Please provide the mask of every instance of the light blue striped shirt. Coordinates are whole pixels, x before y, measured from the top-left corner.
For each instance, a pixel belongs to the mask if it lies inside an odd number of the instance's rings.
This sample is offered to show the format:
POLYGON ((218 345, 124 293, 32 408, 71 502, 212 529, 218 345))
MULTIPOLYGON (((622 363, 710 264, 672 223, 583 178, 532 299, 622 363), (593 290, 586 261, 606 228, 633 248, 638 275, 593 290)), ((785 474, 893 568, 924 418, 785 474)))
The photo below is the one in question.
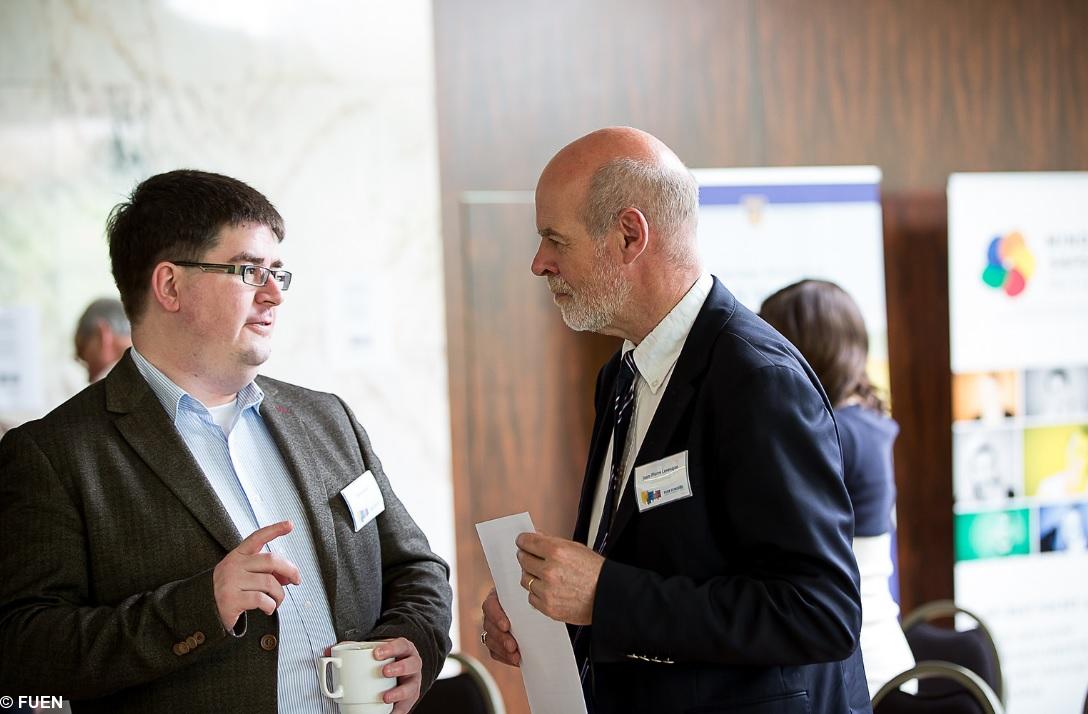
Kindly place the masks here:
POLYGON ((300 571, 302 584, 286 586, 286 598, 276 612, 279 620, 278 675, 278 710, 283 713, 314 712, 336 713, 336 704, 319 692, 316 659, 324 654, 324 648, 337 642, 311 530, 301 499, 282 456, 258 411, 265 394, 253 381, 237 393, 236 401, 237 418, 228 432, 215 423, 209 409, 170 380, 133 348, 131 353, 138 368, 169 416, 243 538, 261 527, 289 519, 295 530, 270 542, 265 548, 292 562, 300 571))

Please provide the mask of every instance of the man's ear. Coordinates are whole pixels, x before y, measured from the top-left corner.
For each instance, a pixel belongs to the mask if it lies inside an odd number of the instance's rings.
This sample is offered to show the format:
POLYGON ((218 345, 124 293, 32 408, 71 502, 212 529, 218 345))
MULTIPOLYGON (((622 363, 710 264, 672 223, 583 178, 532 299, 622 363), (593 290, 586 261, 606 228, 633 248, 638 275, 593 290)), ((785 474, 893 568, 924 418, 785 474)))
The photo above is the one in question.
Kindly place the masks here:
POLYGON ((634 207, 628 207, 621 210, 617 216, 617 223, 623 239, 622 253, 624 264, 632 264, 647 249, 650 239, 648 222, 642 212, 634 207))
POLYGON ((181 301, 179 281, 182 277, 181 271, 172 263, 164 261, 154 267, 151 277, 151 293, 154 300, 167 312, 178 312, 181 307, 181 301))

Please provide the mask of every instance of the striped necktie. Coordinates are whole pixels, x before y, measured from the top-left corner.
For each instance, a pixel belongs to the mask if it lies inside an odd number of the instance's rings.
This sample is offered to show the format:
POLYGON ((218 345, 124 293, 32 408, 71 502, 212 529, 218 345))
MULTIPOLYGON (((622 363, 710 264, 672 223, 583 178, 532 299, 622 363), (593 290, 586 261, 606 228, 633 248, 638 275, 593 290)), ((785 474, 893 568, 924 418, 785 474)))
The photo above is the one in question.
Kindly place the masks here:
POLYGON ((604 551, 619 496, 618 492, 623 476, 621 472, 629 428, 634 408, 635 391, 637 368, 634 362, 632 349, 625 353, 621 361, 619 374, 616 381, 612 455, 609 482, 598 529, 594 542, 594 549, 598 554, 604 551))

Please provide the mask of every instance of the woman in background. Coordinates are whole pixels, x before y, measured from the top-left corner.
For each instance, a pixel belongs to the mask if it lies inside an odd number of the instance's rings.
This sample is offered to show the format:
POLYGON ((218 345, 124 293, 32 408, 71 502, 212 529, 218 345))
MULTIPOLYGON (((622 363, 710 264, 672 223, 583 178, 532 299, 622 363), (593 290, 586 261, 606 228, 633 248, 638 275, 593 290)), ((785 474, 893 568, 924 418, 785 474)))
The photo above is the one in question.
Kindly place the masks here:
POLYGON ((860 642, 871 696, 893 676, 914 666, 914 659, 898 621, 899 608, 890 592, 889 579, 893 571, 891 549, 895 495, 892 448, 899 426, 886 413, 886 407, 867 378, 868 336, 861 312, 851 297, 835 283, 817 280, 804 280, 779 290, 764 301, 759 315, 796 346, 815 371, 833 405, 842 451, 845 484, 854 510, 855 528, 853 547, 860 573, 863 619, 860 642))

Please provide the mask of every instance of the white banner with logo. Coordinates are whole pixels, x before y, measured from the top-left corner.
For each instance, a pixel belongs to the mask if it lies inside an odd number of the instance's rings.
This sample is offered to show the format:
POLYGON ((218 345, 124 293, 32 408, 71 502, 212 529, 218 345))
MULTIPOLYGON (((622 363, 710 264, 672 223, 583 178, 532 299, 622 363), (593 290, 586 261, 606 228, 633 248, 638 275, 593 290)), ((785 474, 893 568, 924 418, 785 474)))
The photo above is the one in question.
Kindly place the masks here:
POLYGON ((704 263, 744 305, 757 312, 763 300, 776 290, 805 278, 831 280, 850 293, 861 309, 870 335, 870 377, 879 387, 888 390, 887 344, 880 181, 881 170, 874 166, 698 169, 693 172, 700 186, 699 240, 704 263))
POLYGON ((949 181, 949 279, 953 413, 953 466, 956 602, 979 613, 995 634, 1006 681, 1008 711, 1012 714, 1075 714, 1081 712, 1088 684, 1088 173, 954 174, 949 181))

